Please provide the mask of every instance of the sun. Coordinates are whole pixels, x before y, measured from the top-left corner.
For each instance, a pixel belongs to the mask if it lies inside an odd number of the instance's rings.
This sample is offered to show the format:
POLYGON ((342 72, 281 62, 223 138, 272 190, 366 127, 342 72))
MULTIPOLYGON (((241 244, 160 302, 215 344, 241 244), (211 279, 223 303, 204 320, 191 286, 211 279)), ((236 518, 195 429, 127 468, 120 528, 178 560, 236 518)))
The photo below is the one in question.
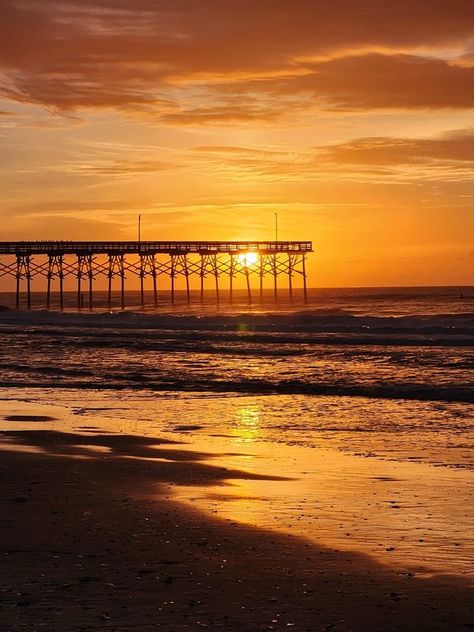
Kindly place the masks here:
POLYGON ((246 252, 248 253, 243 253, 239 255, 238 256, 238 261, 244 266, 248 267, 256 263, 259 259, 259 255, 255 252, 246 252))

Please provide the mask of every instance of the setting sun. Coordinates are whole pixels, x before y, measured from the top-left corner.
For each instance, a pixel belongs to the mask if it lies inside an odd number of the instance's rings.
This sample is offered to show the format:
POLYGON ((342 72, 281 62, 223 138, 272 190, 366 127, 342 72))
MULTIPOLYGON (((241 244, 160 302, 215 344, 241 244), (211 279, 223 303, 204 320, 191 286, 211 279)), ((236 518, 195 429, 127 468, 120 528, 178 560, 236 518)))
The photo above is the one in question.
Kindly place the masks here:
POLYGON ((239 255, 238 256, 238 262, 245 266, 248 267, 258 262, 259 258, 259 255, 255 252, 246 252, 248 253, 243 253, 239 255))

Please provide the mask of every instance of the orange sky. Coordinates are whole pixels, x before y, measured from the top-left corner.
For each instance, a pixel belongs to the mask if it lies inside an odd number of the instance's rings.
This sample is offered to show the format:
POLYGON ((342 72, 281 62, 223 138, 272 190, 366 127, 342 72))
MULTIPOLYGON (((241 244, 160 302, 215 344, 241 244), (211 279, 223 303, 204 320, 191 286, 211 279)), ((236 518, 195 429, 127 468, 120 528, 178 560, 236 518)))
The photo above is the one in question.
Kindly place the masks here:
POLYGON ((310 285, 328 286, 472 284, 474 265, 473 165, 474 161, 474 2, 470 0, 330 0, 81 0, 2 0, 0 7, 0 113, 1 213, 0 239, 128 239, 136 236, 136 214, 143 213, 143 239, 267 239, 273 236, 273 213, 278 210, 281 239, 312 239, 317 253, 311 257, 310 285))

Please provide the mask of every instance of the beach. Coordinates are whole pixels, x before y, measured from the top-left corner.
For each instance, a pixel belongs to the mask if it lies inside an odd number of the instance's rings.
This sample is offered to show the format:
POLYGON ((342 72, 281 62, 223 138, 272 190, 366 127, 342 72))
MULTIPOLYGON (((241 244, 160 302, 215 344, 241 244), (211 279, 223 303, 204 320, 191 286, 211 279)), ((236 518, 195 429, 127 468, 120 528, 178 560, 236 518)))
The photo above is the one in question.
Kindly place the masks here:
POLYGON ((1 628, 9 630, 224 630, 244 632, 344 630, 467 630, 473 628, 473 458, 474 419, 469 368, 472 361, 472 317, 465 312, 416 314, 405 305, 400 316, 384 312, 350 315, 304 312, 209 313, 205 318, 192 313, 142 314, 137 312, 88 314, 4 311, 1 318, 0 436, 2 577, 1 628))
POLYGON ((93 415, 74 423, 66 410, 3 400, 2 413, 7 428, 2 432, 2 584, 3 588, 1 616, 5 630, 181 629, 266 630, 464 630, 472 624, 472 544, 468 501, 474 479, 465 472, 409 463, 400 464, 326 451, 312 458, 303 447, 269 446, 219 438, 207 442, 207 451, 190 436, 190 431, 137 434, 111 430, 112 422, 93 415))

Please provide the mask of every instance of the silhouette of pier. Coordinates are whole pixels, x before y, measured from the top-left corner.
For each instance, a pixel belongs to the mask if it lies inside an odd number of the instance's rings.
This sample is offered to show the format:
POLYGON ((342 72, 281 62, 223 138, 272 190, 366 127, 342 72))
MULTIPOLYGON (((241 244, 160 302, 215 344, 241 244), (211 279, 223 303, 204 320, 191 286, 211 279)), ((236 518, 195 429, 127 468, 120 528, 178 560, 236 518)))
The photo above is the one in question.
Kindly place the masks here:
POLYGON ((26 296, 26 308, 31 309, 32 280, 38 277, 45 279, 46 289, 46 307, 50 309, 53 286, 57 287, 60 309, 64 309, 64 280, 73 276, 77 290, 77 307, 79 311, 84 305, 84 288, 86 292, 88 309, 93 309, 94 297, 94 282, 101 277, 108 279, 108 306, 112 308, 112 295, 114 279, 119 281, 121 309, 126 307, 126 279, 134 277, 139 280, 142 307, 145 307, 145 283, 147 279, 151 280, 154 305, 158 303, 158 292, 169 292, 170 300, 174 303, 177 277, 184 277, 187 300, 191 301, 190 285, 193 277, 200 279, 201 301, 204 295, 205 279, 212 278, 216 301, 222 288, 220 281, 225 279, 231 301, 236 278, 245 278, 249 303, 252 301, 251 278, 256 277, 259 281, 259 293, 263 296, 264 277, 272 277, 275 298, 279 290, 278 279, 284 277, 291 298, 293 291, 295 278, 301 279, 305 300, 307 295, 306 257, 312 251, 312 242, 305 241, 117 241, 19 241, 15 242, 0 242, 0 277, 13 277, 16 281, 16 307, 20 308, 22 295, 26 296))

